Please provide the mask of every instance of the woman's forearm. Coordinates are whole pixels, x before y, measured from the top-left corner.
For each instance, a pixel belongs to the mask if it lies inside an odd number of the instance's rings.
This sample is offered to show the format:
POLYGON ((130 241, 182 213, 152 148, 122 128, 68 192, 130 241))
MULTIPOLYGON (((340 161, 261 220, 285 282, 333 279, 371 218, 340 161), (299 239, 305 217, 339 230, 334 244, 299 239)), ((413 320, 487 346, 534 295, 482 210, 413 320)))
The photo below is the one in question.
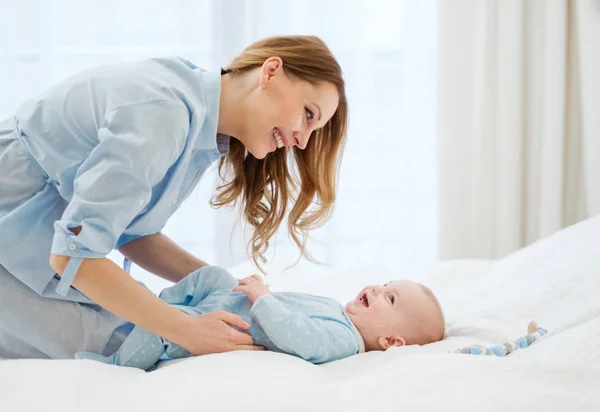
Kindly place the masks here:
MULTIPOLYGON (((189 320, 189 316, 169 305, 141 285, 130 276, 111 260, 105 259, 84 259, 73 281, 73 286, 93 301, 112 313, 137 325, 152 333, 156 334, 177 343, 182 331, 186 330, 186 325, 189 320)), ((69 257, 52 255, 51 264, 56 273, 62 274, 69 260, 69 257)))
POLYGON ((194 256, 180 247, 165 235, 161 234, 154 234, 137 239, 126 244, 118 249, 123 255, 144 269, 165 279, 173 282, 177 282, 190 273, 208 264, 194 256))

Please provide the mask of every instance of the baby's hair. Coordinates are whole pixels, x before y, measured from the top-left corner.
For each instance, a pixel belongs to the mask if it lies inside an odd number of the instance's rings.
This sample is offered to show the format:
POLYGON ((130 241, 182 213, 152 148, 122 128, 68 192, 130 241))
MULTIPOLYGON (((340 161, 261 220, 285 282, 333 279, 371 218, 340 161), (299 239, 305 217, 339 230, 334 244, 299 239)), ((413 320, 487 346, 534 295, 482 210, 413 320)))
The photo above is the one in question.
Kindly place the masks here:
MULTIPOLYGON (((437 298, 430 288, 419 283, 418 284, 422 289, 427 297, 434 303, 437 313, 437 314, 441 320, 441 324, 439 328, 438 327, 434 333, 427 333, 426 339, 427 343, 431 343, 439 341, 444 339, 445 333, 445 329, 446 327, 444 314, 440 304, 437 298)), ((384 287, 397 282, 397 280, 391 280, 383 284, 384 287)))
POLYGON ((442 323, 441 326, 441 330, 439 334, 439 338, 434 341, 437 341, 444 339, 446 325, 445 324, 445 319, 443 311, 439 302, 437 298, 433 292, 427 286, 420 284, 419 284, 424 291, 427 296, 433 301, 435 305, 439 315, 442 323))

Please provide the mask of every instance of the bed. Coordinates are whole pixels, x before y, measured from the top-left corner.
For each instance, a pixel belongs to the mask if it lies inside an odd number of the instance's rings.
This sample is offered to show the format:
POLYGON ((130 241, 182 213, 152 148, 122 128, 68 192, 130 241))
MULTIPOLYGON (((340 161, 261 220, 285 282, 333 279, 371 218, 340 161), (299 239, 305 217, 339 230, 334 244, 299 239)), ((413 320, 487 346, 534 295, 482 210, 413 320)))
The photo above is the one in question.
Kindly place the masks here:
MULTIPOLYGON (((113 411, 124 410, 161 411, 179 410, 226 411, 360 411, 399 410, 464 411, 549 410, 600 411, 600 232, 600 216, 567 228, 498 261, 449 261, 418 268, 406 268, 393 273, 373 267, 332 268, 300 266, 267 278, 273 290, 293 290, 326 295, 345 301, 353 297, 362 286, 402 277, 425 282, 438 296, 447 318, 447 335, 444 341, 421 347, 415 346, 366 353, 324 365, 316 366, 287 355, 267 352, 235 352, 167 362, 151 373, 86 361, 53 361, 25 360, 0 362, 0 411, 113 411), (534 320, 549 333, 529 348, 517 351, 504 358, 451 353, 457 349, 474 344, 489 346, 511 340, 526 333, 529 320, 534 320)), ((231 269, 236 276, 245 276, 252 267, 244 264, 231 269)))

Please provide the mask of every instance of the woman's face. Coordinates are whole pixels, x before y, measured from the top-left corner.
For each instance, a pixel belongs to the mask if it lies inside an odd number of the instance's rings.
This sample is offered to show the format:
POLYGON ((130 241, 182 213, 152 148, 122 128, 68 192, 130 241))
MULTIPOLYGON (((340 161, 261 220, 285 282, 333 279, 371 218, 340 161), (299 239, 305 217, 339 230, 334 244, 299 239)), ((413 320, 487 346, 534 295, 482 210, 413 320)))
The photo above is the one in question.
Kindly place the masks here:
POLYGON ((278 148, 296 146, 301 149, 305 148, 312 133, 326 124, 331 118, 337 109, 339 97, 336 87, 331 83, 322 83, 315 86, 306 81, 290 77, 284 72, 282 60, 277 57, 270 57, 257 72, 252 81, 256 83, 246 101, 246 107, 245 126, 241 136, 236 136, 255 158, 261 159, 278 148))

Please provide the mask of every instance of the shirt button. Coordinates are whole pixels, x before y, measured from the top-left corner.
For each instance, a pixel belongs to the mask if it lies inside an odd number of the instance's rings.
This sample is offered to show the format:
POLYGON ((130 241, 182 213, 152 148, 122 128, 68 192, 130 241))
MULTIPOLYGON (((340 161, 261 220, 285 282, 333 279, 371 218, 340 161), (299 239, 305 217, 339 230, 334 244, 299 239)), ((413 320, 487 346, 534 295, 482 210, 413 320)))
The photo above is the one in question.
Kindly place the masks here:
POLYGON ((138 204, 140 206, 142 206, 144 203, 144 199, 139 199, 138 204))
POLYGON ((68 248, 72 251, 76 250, 76 248, 77 248, 75 244, 69 244, 68 248))
POLYGON ((174 207, 176 205, 178 201, 177 199, 173 199, 171 202, 171 203, 174 207))

